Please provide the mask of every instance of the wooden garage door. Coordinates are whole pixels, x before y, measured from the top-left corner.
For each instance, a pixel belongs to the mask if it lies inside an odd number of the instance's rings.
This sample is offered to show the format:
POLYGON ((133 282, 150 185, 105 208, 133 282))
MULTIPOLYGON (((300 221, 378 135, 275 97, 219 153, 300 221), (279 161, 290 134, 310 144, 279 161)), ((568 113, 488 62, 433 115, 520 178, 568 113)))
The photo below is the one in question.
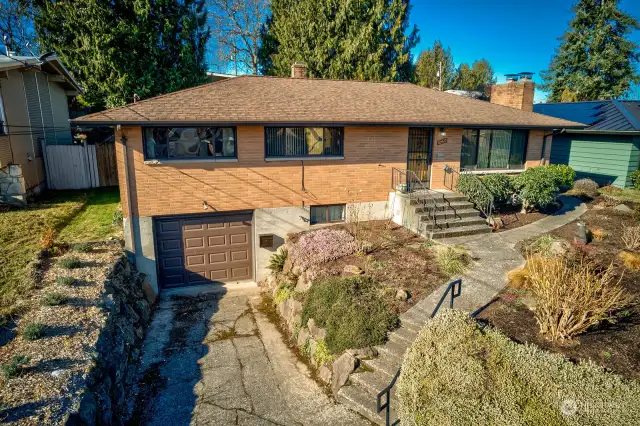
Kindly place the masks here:
POLYGON ((251 213, 234 215, 167 218, 157 219, 155 228, 157 252, 157 260, 159 264, 159 279, 161 287, 167 288, 199 284, 216 283, 252 279, 251 213))

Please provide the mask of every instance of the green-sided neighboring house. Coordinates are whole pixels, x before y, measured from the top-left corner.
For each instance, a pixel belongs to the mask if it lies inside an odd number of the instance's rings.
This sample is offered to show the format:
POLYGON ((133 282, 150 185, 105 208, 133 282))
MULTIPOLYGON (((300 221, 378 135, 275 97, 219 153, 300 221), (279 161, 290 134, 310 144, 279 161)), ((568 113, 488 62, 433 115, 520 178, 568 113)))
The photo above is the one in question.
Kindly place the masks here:
POLYGON ((608 100, 581 102, 535 104, 532 111, 555 117, 584 123, 590 125, 584 129, 560 129, 554 134, 549 163, 556 164, 567 164, 576 170, 578 176, 591 178, 601 185, 611 185, 623 188, 631 186, 631 173, 639 169, 640 163, 640 101, 626 101, 608 100))

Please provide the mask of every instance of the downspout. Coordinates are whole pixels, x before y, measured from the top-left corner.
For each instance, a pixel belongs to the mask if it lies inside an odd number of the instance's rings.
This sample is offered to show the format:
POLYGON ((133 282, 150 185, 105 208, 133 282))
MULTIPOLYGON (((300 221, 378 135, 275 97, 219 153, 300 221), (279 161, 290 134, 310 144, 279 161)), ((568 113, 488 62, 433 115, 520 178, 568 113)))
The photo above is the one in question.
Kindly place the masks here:
POLYGON ((127 218, 126 225, 128 229, 131 241, 131 246, 128 253, 129 261, 133 264, 135 264, 136 240, 133 225, 132 204, 130 179, 129 174, 127 144, 126 146, 127 139, 120 129, 120 124, 116 127, 120 131, 121 135, 120 141, 122 145, 123 155, 123 163, 125 184, 127 204, 127 218))

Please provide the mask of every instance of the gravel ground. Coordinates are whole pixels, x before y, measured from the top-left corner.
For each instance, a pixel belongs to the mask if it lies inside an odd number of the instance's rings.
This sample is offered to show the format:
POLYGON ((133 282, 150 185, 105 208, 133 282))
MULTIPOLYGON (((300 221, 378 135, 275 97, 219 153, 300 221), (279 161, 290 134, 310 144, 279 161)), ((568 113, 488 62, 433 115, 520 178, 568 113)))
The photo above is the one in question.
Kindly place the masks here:
POLYGON ((59 256, 49 259, 42 283, 34 292, 29 303, 32 308, 16 322, 16 337, 0 349, 0 362, 4 366, 15 356, 27 356, 30 360, 18 377, 10 378, 0 375, 0 422, 20 425, 61 424, 64 414, 72 405, 84 385, 84 378, 92 364, 92 358, 101 327, 106 318, 101 309, 103 284, 112 266, 122 253, 118 244, 95 244, 92 251, 88 253, 69 251, 59 256), (39 323, 45 326, 43 338, 31 341, 24 339, 23 328, 30 323, 39 323), (42 301, 48 293, 59 293, 67 298, 67 302, 59 306, 45 306, 42 301), (81 268, 65 269, 59 265, 59 260, 75 256, 82 261, 81 268), (56 284, 56 277, 71 276, 76 280, 71 286, 56 284))

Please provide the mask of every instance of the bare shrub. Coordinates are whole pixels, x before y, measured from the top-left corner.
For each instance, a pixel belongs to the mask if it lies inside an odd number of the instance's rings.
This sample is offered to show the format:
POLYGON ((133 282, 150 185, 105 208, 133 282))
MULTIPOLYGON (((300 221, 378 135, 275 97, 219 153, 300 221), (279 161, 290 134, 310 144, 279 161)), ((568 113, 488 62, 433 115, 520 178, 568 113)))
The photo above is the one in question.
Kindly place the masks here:
POLYGON ((296 264, 303 272, 312 266, 352 254, 356 251, 357 245, 353 236, 344 230, 327 228, 323 228, 303 234, 293 246, 289 253, 289 257, 295 266, 296 264))
POLYGON ((619 257, 627 268, 635 270, 640 270, 640 253, 635 253, 623 251, 618 254, 619 257))
POLYGON ((470 257, 465 249, 451 246, 443 246, 437 249, 436 256, 436 260, 441 272, 448 276, 454 276, 462 274, 470 262, 470 257))
POLYGON ((534 256, 528 258, 526 268, 526 288, 531 291, 537 300, 535 316, 540 328, 540 332, 553 340, 571 338, 583 332, 602 321, 613 318, 612 312, 627 305, 630 301, 620 284, 620 279, 616 279, 612 265, 600 273, 593 264, 584 262, 573 264, 562 258, 549 258, 534 256))
POLYGON ((44 232, 40 240, 39 244, 41 249, 45 250, 49 250, 53 248, 55 239, 55 230, 52 228, 47 228, 44 232))
POLYGON ((636 250, 640 248, 640 225, 635 226, 623 226, 622 242, 624 242, 625 246, 628 250, 636 250))

